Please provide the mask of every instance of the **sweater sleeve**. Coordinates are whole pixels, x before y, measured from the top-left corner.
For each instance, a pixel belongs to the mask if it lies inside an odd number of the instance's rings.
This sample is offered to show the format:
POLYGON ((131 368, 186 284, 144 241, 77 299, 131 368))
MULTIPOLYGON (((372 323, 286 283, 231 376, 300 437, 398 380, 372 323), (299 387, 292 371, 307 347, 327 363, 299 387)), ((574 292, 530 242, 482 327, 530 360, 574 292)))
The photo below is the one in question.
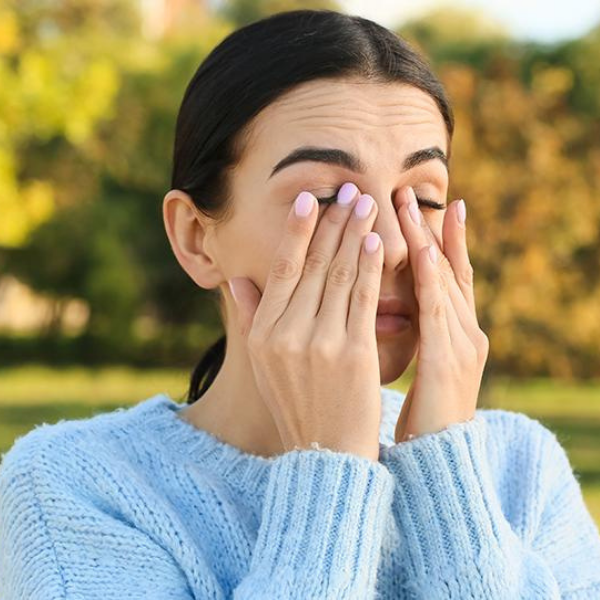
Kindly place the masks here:
POLYGON ((184 533, 160 516, 140 478, 128 471, 124 480, 121 463, 109 463, 78 444, 68 443, 59 429, 38 429, 17 440, 0 465, 0 587, 2 600, 108 600, 119 598, 154 600, 236 599, 275 598, 286 600, 374 598, 378 563, 386 519, 391 517, 394 478, 382 464, 356 455, 326 450, 295 450, 276 457, 269 473, 260 523, 247 572, 237 581, 229 582, 227 594, 210 557, 189 538, 171 539, 184 533), (117 508, 113 498, 127 499, 117 508), (90 479, 96 481, 94 492, 90 492, 90 479), (160 539, 152 533, 161 530, 160 539))
MULTIPOLYGON (((552 433, 536 421, 530 420, 531 428, 525 435, 539 436, 539 467, 537 481, 523 481, 531 490, 533 507, 539 502, 537 524, 533 531, 524 524, 527 535, 517 535, 504 515, 494 485, 485 447, 489 423, 477 412, 475 418, 465 423, 455 423, 443 431, 418 437, 381 449, 382 461, 395 476, 396 484, 392 510, 401 538, 401 562, 408 571, 398 576, 407 598, 434 600, 438 599, 535 600, 592 600, 600 598, 600 535, 584 503, 580 488, 564 451, 552 433)), ((524 522, 531 515, 523 515, 524 522)))
POLYGON ((375 598, 377 572, 386 520, 390 518, 394 481, 392 476, 382 464, 356 455, 323 450, 296 450, 285 453, 276 459, 269 476, 262 513, 262 518, 248 573, 234 592, 234 600, 274 598, 286 600, 375 598))
POLYGON ((0 597, 4 600, 106 600, 121 598, 152 600, 194 600, 185 576, 170 553, 144 532, 130 524, 120 515, 86 496, 86 491, 71 485, 69 479, 56 477, 57 470, 52 467, 61 457, 49 443, 43 427, 31 431, 17 440, 9 452, 3 455, 0 471, 0 597))

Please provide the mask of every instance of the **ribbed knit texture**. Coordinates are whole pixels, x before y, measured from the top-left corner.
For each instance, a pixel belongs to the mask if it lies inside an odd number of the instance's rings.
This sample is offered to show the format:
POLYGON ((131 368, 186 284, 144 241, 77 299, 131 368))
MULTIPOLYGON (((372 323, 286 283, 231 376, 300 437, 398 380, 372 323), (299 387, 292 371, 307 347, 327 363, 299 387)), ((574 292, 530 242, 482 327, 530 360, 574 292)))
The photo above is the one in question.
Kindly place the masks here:
POLYGON ((395 445, 394 428, 405 395, 383 387, 379 462, 325 449, 294 450, 269 459, 246 453, 189 424, 176 413, 186 406, 161 393, 129 407, 83 419, 40 425, 16 440, 0 464, 0 600, 336 599, 600 600, 600 534, 583 501, 580 485, 556 436, 539 422, 520 413, 479 408, 474 419, 395 445))

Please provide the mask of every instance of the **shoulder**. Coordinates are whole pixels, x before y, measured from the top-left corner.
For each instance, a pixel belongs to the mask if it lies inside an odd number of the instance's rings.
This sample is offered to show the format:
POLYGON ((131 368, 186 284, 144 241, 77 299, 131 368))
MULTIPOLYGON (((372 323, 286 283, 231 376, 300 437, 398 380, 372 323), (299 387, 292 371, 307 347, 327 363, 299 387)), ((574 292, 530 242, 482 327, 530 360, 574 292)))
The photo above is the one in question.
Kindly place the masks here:
POLYGON ((576 477, 566 451, 556 433, 538 420, 523 413, 500 409, 478 409, 477 413, 485 420, 487 428, 486 445, 488 457, 494 466, 494 472, 499 484, 514 487, 516 493, 519 488, 535 487, 537 489, 547 489, 559 487, 566 477, 575 481, 576 477))
MULTIPOLYGON (((189 553, 180 551, 193 546, 182 521, 174 510, 169 495, 172 489, 157 478, 153 455, 144 444, 144 418, 152 404, 151 398, 134 406, 79 419, 39 425, 15 441, 0 463, 0 538, 5 552, 0 552, 0 578, 10 598, 32 598, 31 589, 43 590, 44 597, 101 597, 126 597, 166 597, 176 589, 180 598, 188 598, 186 577, 181 568, 189 553), (139 565, 152 565, 142 573, 139 565)), ((173 472, 172 465, 165 465, 165 471, 173 472)))
POLYGON ((71 479, 90 465, 91 460, 102 462, 121 461, 131 452, 132 444, 142 433, 143 414, 159 401, 162 396, 154 396, 135 405, 120 408, 81 419, 61 420, 54 424, 42 423, 37 425, 27 433, 17 438, 6 452, 0 456, 0 487, 9 485, 16 473, 42 473, 47 477, 59 477, 63 475, 71 479))
POLYGON ((524 413, 502 409, 480 408, 475 412, 486 422, 488 447, 500 447, 506 452, 517 453, 522 455, 531 454, 537 455, 541 452, 546 451, 551 447, 562 448, 561 444, 554 432, 538 420, 524 413))

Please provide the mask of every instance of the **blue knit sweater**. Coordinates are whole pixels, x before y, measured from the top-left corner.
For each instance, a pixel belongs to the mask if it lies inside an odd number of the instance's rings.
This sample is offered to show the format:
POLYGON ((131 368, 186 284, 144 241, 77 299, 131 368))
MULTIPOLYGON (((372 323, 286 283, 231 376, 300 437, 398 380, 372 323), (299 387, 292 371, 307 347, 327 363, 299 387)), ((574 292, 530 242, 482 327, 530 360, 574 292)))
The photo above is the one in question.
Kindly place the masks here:
POLYGON ((0 599, 5 600, 59 600, 323 599, 600 600, 600 535, 583 501, 580 487, 563 449, 552 432, 522 413, 479 408, 473 421, 454 424, 443 431, 394 444, 394 426, 405 395, 383 387, 379 463, 351 454, 315 449, 295 450, 269 459, 247 454, 183 420, 177 412, 185 407, 162 393, 129 407, 83 419, 40 425, 15 441, 0 463, 0 599))

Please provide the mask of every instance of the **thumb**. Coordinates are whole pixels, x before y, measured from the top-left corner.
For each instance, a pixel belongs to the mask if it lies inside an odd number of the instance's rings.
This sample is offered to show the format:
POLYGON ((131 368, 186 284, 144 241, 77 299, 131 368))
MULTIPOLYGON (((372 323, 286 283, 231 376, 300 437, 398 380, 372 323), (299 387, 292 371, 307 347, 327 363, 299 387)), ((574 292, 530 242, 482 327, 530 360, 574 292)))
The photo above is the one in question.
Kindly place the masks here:
POLYGON ((395 444, 405 441, 405 437, 408 420, 414 389, 414 381, 413 383, 405 396, 397 422, 395 430, 395 444))
POLYGON ((238 329, 243 337, 246 338, 251 328, 258 305, 262 296, 259 290, 250 279, 242 277, 234 277, 229 280, 229 286, 237 308, 237 313, 238 329))

